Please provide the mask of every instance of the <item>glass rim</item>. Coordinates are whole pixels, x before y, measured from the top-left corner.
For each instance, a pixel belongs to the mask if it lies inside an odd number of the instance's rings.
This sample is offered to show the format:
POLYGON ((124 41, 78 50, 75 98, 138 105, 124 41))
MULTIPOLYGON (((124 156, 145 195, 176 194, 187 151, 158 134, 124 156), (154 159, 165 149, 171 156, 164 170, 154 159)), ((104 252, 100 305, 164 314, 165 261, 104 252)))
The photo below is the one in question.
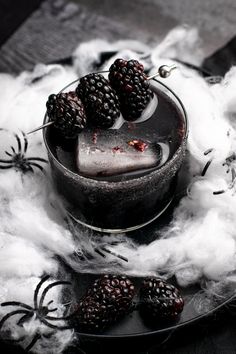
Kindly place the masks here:
MULTIPOLYGON (((150 79, 156 82, 162 86, 173 95, 178 102, 183 112, 184 121, 185 125, 185 131, 181 142, 179 146, 170 159, 160 167, 144 176, 136 177, 129 180, 120 181, 116 181, 100 180, 84 176, 72 171, 60 162, 49 147, 46 136, 46 131, 50 126, 43 129, 43 135, 44 143, 46 147, 48 153, 49 153, 53 160, 55 160, 57 164, 59 164, 61 168, 77 179, 80 179, 86 181, 91 181, 92 183, 103 184, 115 185, 117 186, 121 184, 126 184, 130 182, 141 181, 147 177, 147 176, 151 176, 157 173, 160 173, 166 169, 168 169, 168 167, 172 162, 178 155, 179 150, 182 150, 187 141, 189 131, 188 118, 187 113, 185 107, 183 103, 176 93, 168 86, 155 78, 150 79)), ((77 78, 62 88, 57 94, 64 92, 67 88, 80 81, 80 78, 77 78)), ((48 116, 46 111, 44 116, 43 123, 44 124, 48 122, 48 116)), ((104 74, 108 73, 108 71, 99 71, 94 73, 104 74)))

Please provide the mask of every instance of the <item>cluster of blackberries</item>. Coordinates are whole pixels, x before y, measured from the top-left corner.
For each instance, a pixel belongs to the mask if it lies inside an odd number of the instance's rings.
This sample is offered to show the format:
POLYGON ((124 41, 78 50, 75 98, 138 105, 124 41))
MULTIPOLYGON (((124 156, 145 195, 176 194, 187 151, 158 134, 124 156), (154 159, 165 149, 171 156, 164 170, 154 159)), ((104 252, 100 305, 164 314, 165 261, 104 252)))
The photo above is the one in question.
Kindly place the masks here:
POLYGON ((140 298, 136 306, 133 300, 135 295, 135 287, 131 280, 124 276, 108 275, 104 275, 96 280, 81 299, 78 304, 75 317, 76 325, 80 330, 88 332, 99 332, 126 315, 136 308, 140 309, 140 313, 150 320, 157 319, 163 319, 167 320, 174 319, 182 312, 184 304, 183 299, 178 289, 172 285, 161 279, 155 278, 146 278, 142 283, 140 289, 140 298))
POLYGON ((83 130, 85 126, 103 129, 107 129, 112 127, 122 112, 124 120, 133 121, 139 118, 152 97, 153 93, 149 87, 149 82, 144 72, 144 66, 135 60, 129 60, 117 59, 111 66, 109 70, 109 80, 106 80, 103 75, 96 73, 89 74, 81 78, 78 86, 74 92, 54 94, 50 95, 46 104, 49 120, 54 122, 54 127, 66 138, 74 138, 83 130))

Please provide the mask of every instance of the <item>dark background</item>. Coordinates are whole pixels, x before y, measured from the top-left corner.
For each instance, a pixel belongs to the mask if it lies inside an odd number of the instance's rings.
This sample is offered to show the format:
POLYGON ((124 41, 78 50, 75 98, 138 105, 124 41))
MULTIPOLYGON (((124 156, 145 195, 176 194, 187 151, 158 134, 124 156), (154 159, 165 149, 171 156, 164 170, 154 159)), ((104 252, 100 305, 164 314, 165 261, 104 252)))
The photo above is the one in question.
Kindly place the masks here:
MULTIPOLYGON (((236 15, 236 2, 232 0, 191 1, 185 0, 180 1, 142 0, 131 1, 121 0, 117 1, 101 0, 75 0, 71 2, 64 0, 53 0, 49 1, 35 0, 0 0, 0 72, 18 73, 25 69, 29 70, 33 68, 34 64, 40 62, 48 63, 69 56, 79 42, 98 37, 113 40, 124 38, 140 39, 148 43, 157 42, 173 27, 184 22, 199 27, 205 56, 210 54, 223 45, 236 33, 235 21, 236 15)), ((174 332, 167 341, 161 345, 157 343, 148 350, 149 354, 236 354, 235 317, 235 305, 231 304, 222 312, 218 313, 195 326, 174 332)), ((21 351, 2 344, 0 353, 20 353, 21 351)), ((109 348, 111 354, 114 348, 109 348)), ((123 354, 127 350, 124 347, 123 354)), ((231 53, 227 48, 227 53, 231 53)))
POLYGON ((57 60, 70 55, 79 42, 98 37, 113 40, 128 38, 138 39, 148 43, 157 43, 162 40, 168 31, 178 25, 185 24, 198 27, 202 41, 202 45, 205 57, 209 55, 235 35, 236 0, 181 0, 177 1, 173 0, 83 0, 0 0, 0 52, 0 71, 9 72, 19 72, 24 69, 32 69, 35 63, 40 62, 45 63, 57 60))

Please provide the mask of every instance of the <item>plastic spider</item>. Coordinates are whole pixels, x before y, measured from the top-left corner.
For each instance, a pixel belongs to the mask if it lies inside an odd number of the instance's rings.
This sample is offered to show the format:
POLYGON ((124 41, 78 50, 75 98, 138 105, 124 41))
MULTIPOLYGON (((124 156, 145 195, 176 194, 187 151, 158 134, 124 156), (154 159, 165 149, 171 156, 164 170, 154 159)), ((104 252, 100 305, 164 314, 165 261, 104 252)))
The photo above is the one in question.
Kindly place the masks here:
MULTIPOLYGON (((62 330, 72 328, 68 325, 61 326, 55 325, 48 321, 59 321, 63 320, 65 321, 70 319, 73 317, 73 313, 67 316, 60 317, 48 316, 49 313, 57 311, 57 308, 48 309, 49 305, 53 303, 53 300, 49 301, 45 307, 44 303, 45 297, 48 291, 52 288, 59 285, 71 285, 71 283, 67 281, 57 281, 50 284, 46 286, 39 300, 39 293, 40 289, 45 282, 51 277, 46 275, 38 284, 35 289, 34 294, 34 308, 28 305, 20 302, 14 301, 4 302, 0 305, 3 307, 10 306, 18 306, 21 308, 10 312, 1 319, 0 324, 0 330, 6 321, 11 317, 17 315, 22 314, 23 316, 18 320, 17 325, 22 326, 24 322, 29 321, 34 315, 36 319, 38 319, 45 325, 53 329, 58 329, 62 330)), ((38 333, 36 333, 34 337, 26 349, 30 350, 35 343, 43 336, 38 333)), ((21 341, 25 339, 23 336, 20 340, 21 341)))
POLYGON ((36 162, 40 161, 39 162, 47 163, 47 160, 44 159, 39 157, 27 157, 25 156, 28 148, 28 140, 24 132, 22 132, 23 142, 21 139, 18 134, 14 134, 17 144, 17 149, 14 148, 14 146, 10 146, 11 149, 9 153, 9 151, 5 151, 5 154, 11 158, 9 159, 0 159, 0 169, 5 169, 14 168, 23 172, 23 173, 30 172, 34 172, 33 167, 36 167, 42 171, 43 171, 43 167, 39 164, 36 162))

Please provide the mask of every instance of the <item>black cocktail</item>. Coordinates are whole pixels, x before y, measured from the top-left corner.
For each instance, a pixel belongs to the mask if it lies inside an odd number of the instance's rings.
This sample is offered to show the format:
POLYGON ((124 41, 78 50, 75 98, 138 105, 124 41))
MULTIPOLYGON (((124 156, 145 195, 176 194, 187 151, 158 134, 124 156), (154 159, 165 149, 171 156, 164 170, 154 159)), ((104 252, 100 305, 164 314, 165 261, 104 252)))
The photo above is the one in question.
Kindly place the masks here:
MULTIPOLYGON (((154 79, 151 83, 151 88, 154 93, 154 97, 150 103, 146 113, 135 123, 121 121, 117 123, 115 129, 102 130, 94 129, 85 129, 76 140, 62 141, 51 126, 44 130, 44 137, 48 152, 54 182, 58 191, 64 199, 67 211, 76 221, 94 229, 111 232, 118 232, 132 230, 144 226, 156 218, 165 210, 172 200, 175 188, 177 175, 185 154, 187 135, 187 127, 186 114, 182 103, 172 91, 162 83, 154 79)), ((73 90, 77 82, 65 87, 73 90)), ((46 114, 45 123, 48 118, 46 114)))

